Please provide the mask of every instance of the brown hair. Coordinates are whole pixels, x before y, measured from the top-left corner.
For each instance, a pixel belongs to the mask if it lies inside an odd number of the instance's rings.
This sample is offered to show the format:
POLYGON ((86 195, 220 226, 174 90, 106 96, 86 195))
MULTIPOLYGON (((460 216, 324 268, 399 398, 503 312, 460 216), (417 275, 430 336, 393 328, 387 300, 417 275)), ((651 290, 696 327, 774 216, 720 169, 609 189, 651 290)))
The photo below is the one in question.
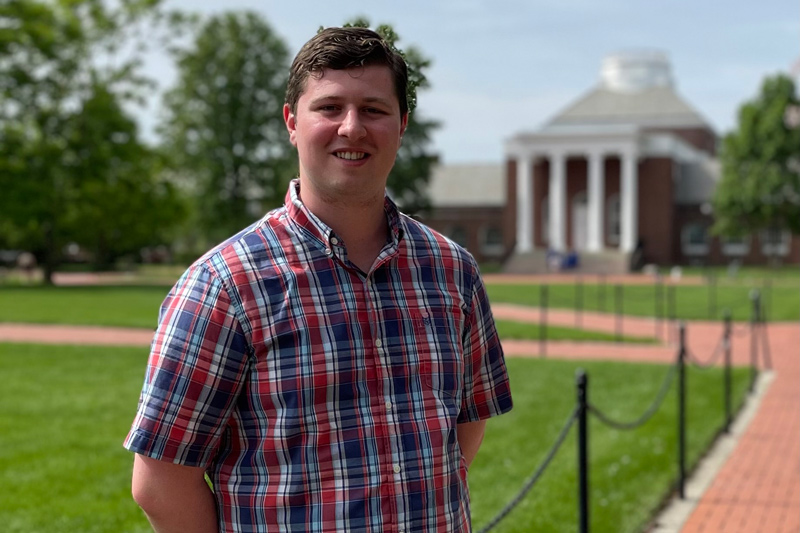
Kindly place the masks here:
POLYGON ((388 66, 391 72, 402 116, 408 112, 407 91, 408 73, 405 61, 380 35, 369 29, 357 27, 324 28, 302 47, 291 65, 285 100, 292 112, 296 113, 297 102, 305 89, 306 81, 311 74, 321 78, 325 69, 342 70, 362 66, 388 66))

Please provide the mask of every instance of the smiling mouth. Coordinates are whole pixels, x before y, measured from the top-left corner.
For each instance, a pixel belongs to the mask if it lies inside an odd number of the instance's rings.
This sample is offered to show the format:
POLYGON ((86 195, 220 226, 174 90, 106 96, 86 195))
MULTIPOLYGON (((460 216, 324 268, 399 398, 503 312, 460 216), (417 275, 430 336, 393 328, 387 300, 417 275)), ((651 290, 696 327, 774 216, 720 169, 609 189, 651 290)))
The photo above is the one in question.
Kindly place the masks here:
POLYGON ((362 160, 368 157, 368 154, 364 152, 335 152, 334 155, 338 158, 346 160, 356 161, 358 160, 362 160))

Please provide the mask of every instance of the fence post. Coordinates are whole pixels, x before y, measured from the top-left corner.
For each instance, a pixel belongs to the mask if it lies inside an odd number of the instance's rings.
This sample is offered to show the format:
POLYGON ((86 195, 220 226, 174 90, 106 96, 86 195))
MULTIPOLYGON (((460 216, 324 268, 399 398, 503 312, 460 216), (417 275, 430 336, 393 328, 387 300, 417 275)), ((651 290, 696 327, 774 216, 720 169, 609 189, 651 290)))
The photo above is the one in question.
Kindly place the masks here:
POLYGON ((676 317, 676 296, 675 294, 676 288, 673 284, 668 285, 667 298, 667 312, 669 324, 668 329, 669 335, 668 342, 672 342, 674 337, 674 329, 676 317))
POLYGON ((709 316, 708 317, 709 320, 714 320, 716 313, 716 300, 717 292, 716 275, 710 271, 708 279, 709 286, 708 287, 708 306, 709 304, 708 312, 709 316))
POLYGON ((758 355, 758 341, 757 337, 758 331, 758 319, 760 303, 760 294, 758 290, 752 290, 751 295, 752 305, 750 325, 750 362, 751 372, 749 388, 749 392, 753 393, 755 382, 757 377, 758 355))
POLYGON ((771 354, 769 346, 768 334, 767 330, 768 326, 766 314, 766 308, 771 297, 770 295, 769 300, 760 298, 758 302, 757 313, 757 320, 758 334, 762 342, 760 347, 763 358, 763 367, 767 370, 771 370, 772 368, 771 354))
POLYGON ((547 353, 546 351, 547 345, 547 319, 548 297, 548 287, 545 283, 540 286, 540 343, 540 357, 546 357, 547 353))
POLYGON ((616 325, 615 329, 616 337, 616 342, 618 343, 622 342, 622 322, 623 304, 622 300, 623 294, 623 286, 618 283, 615 287, 615 305, 616 325))
POLYGON ((576 384, 578 408, 578 427, 577 431, 578 451, 578 497, 579 533, 588 533, 589 529, 589 483, 588 460, 588 424, 587 401, 588 377, 583 369, 579 369, 576 374, 576 384))
POLYGON ((725 413, 725 433, 730 433, 730 428, 732 420, 731 389, 732 385, 731 366, 731 349, 731 337, 732 322, 731 313, 730 309, 725 309, 724 314, 724 329, 723 338, 724 360, 724 391, 725 413))
POLYGON ((663 323, 663 317, 661 316, 663 312, 663 286, 660 273, 657 272, 654 281, 654 307, 655 305, 654 313, 655 333, 656 339, 661 339, 661 334, 662 330, 661 326, 663 323))
POLYGON ((602 272, 599 276, 599 285, 597 295, 598 293, 598 309, 601 313, 606 311, 606 300, 605 296, 606 286, 606 275, 602 272))
POLYGON ((685 499, 685 449, 686 437, 685 433, 686 429, 685 425, 686 411, 685 399, 686 389, 685 363, 686 355, 686 326, 682 322, 679 327, 679 344, 678 367, 678 494, 681 499, 685 499))

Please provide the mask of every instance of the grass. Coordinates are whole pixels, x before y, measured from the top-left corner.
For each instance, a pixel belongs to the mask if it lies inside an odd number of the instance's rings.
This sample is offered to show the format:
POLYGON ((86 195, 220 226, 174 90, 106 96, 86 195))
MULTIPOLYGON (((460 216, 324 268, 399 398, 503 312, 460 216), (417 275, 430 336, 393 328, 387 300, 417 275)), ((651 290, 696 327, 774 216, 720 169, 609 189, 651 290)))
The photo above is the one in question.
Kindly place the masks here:
MULTIPOLYGON (((727 266, 701 267, 682 267, 682 272, 684 276, 701 276, 706 277, 712 275, 719 279, 730 283, 761 284, 766 279, 770 279, 776 281, 786 281, 797 284, 799 271, 798 265, 783 265, 774 267, 768 266, 746 266, 740 267, 732 276, 727 266)), ((662 275, 668 275, 670 269, 661 269, 662 275)))
MULTIPOLYGON (((667 372, 667 366, 658 365, 519 359, 508 359, 515 405, 511 413, 490 421, 482 448, 470 471, 473 523, 477 531, 512 499, 544 458, 575 405, 574 376, 577 368, 585 368, 590 378, 589 401, 610 415, 624 421, 633 420, 647 408, 667 372)), ((639 429, 623 432, 602 426, 595 417, 590 417, 590 531, 640 532, 669 494, 676 478, 676 390, 675 384, 654 417, 639 429)), ((577 477, 575 427, 542 477, 520 504, 494 531, 527 533, 531 531, 570 532, 577 530, 577 477)), ((714 439, 723 421, 721 370, 688 371, 688 463, 694 465, 714 439)), ((734 369, 734 405, 741 406, 749 382, 746 369, 734 369)))
MULTIPOLYGON (((0 373, 5 379, 0 395, 0 485, 9 488, 0 499, 0 522, 7 533, 86 533, 151 531, 129 494, 131 455, 120 446, 133 418, 144 371, 147 349, 0 344, 0 373)), ((514 411, 490 422, 485 443, 470 472, 474 523, 477 529, 509 501, 544 456, 574 405, 574 370, 581 365, 590 375, 590 400, 613 417, 633 419, 649 404, 666 371, 665 366, 591 362, 582 363, 548 360, 508 359, 515 404, 514 411)), ((672 392, 657 415, 638 431, 618 432, 590 423, 592 531, 637 532, 669 491, 675 470, 675 398, 672 392)), ((499 527, 497 531, 576 531, 575 445, 574 430, 542 479, 522 503, 499 527)), ((721 425, 721 371, 689 372, 689 460, 695 462, 721 425)), ((746 370, 735 371, 737 405, 746 387, 746 370)))
POLYGON ((144 516, 130 497, 130 478, 132 455, 122 448, 122 442, 133 419, 144 374, 147 350, 141 349, 0 344, 0 371, 4 384, 0 392, 0 485, 6 488, 0 502, 0 522, 5 533, 118 532, 134 533, 151 531, 144 516))
POLYGON ((26 287, 0 286, 0 322, 19 322, 156 328, 159 307, 170 288, 162 286, 146 286, 79 286, 57 287, 35 286, 26 287))
MULTIPOLYGON (((546 299, 549 308, 576 309, 613 313, 618 309, 625 315, 670 317, 672 306, 666 285, 659 288, 654 284, 620 286, 621 295, 618 300, 616 285, 587 284, 568 284, 548 285, 546 299)), ((724 308, 730 309, 734 320, 745 321, 750 319, 752 308, 750 294, 753 287, 742 284, 717 284, 695 286, 689 285, 674 286, 674 316, 679 319, 696 320, 721 319, 724 308)), ((800 286, 796 283, 787 286, 770 284, 754 287, 761 290, 764 311, 768 320, 800 320, 800 286)), ((491 301, 518 304, 538 307, 542 298, 541 285, 489 283, 487 287, 491 301)))
MULTIPOLYGON (((554 341, 586 341, 617 342, 616 334, 557 326, 547 325, 546 334, 546 339, 554 341)), ((539 340, 541 336, 541 330, 538 324, 533 324, 504 320, 496 320, 497 329, 501 339, 526 340, 539 340)), ((620 340, 624 343, 631 343, 652 344, 657 340, 651 337, 623 336, 620 340)))
MULTIPOLYGON (((0 322, 18 322, 155 328, 160 305, 168 290, 166 286, 80 286, 58 287, 33 286, 27 287, 0 287, 0 322)), ((552 340, 613 341, 615 335, 553 326, 548 326, 547 337, 552 340)), ((502 338, 538 340, 539 327, 508 321, 497 321, 502 338)), ((626 337, 623 342, 653 342, 652 338, 626 337)))

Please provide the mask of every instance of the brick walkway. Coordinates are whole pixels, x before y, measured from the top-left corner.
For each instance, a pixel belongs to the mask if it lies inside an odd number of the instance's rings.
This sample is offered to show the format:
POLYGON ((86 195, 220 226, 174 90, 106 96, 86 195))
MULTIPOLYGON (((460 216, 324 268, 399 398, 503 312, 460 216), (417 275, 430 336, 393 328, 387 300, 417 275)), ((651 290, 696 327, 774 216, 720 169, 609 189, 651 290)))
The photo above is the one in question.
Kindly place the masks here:
MULTIPOLYGON (((795 533, 800 532, 800 324, 780 324, 769 325, 770 350, 775 377, 754 418, 734 450, 681 529, 682 533, 795 533)), ((580 359, 606 359, 670 363, 675 360, 675 332, 651 319, 626 317, 623 326, 624 335, 659 336, 666 343, 652 346, 620 345, 603 343, 547 342, 547 356, 580 359)), ((21 342, 148 346, 153 330, 94 327, 29 325, 0 323, 0 341, 21 342)), ((722 331, 721 323, 691 322, 687 328, 687 346, 699 360, 707 360, 717 347, 722 331)), ((749 365, 750 335, 747 324, 736 324, 732 349, 734 364, 749 365)), ((536 322, 539 318, 537 309, 495 303, 493 310, 497 318, 536 322)), ((613 315, 583 313, 580 324, 586 329, 615 332, 616 324, 613 315)), ((539 356, 540 345, 537 341, 503 341, 508 356, 539 356)), ((574 313, 550 310, 547 315, 549 324, 575 327, 576 321, 574 313)))

